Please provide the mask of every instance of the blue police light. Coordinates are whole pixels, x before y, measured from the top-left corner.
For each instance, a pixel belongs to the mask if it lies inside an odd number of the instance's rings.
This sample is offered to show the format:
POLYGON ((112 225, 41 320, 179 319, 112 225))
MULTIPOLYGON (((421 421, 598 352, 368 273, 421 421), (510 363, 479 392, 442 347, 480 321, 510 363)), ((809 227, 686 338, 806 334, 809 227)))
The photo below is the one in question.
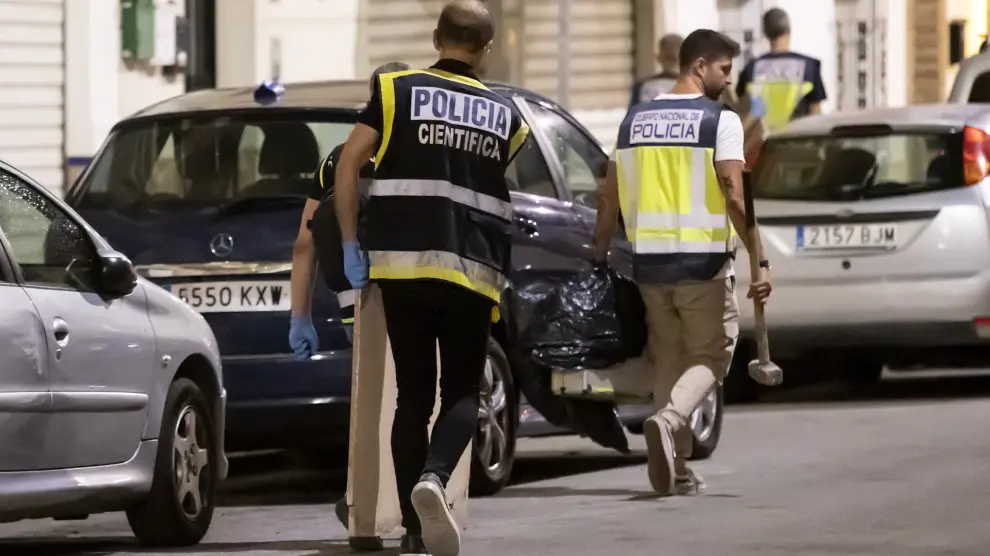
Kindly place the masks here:
POLYGON ((266 80, 254 91, 254 99, 258 104, 266 105, 274 103, 281 99, 284 93, 284 85, 277 81, 273 80, 266 80))

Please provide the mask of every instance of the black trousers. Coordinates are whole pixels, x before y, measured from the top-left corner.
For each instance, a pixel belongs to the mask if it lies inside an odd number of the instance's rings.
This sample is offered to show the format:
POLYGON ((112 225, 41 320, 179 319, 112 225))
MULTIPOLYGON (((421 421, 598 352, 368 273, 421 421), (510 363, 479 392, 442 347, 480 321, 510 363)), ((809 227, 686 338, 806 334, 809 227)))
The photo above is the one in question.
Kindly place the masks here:
POLYGON ((391 437, 391 446, 404 528, 413 535, 420 532, 420 523, 411 504, 412 489, 424 472, 433 472, 446 485, 462 454, 474 437, 478 420, 481 381, 487 354, 487 345, 491 324, 492 301, 459 286, 438 281, 380 281, 388 334, 395 364, 397 392, 396 408, 391 437), (440 385, 441 407, 430 438, 428 427, 435 403, 437 376, 437 344, 440 354, 440 385))

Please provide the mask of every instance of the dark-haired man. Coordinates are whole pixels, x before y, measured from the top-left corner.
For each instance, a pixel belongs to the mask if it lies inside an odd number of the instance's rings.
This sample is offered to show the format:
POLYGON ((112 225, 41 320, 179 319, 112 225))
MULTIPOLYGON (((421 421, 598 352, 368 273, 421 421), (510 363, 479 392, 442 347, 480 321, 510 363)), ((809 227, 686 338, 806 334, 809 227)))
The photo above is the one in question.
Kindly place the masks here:
POLYGON ((788 14, 783 9, 773 8, 764 13, 762 24, 763 33, 771 45, 769 52, 749 62, 740 73, 736 91, 739 98, 748 95, 754 105, 762 105, 765 112, 763 119, 768 132, 778 131, 787 125, 792 119, 820 113, 822 102, 827 98, 821 74, 821 62, 817 59, 790 51, 791 26, 788 14))
MULTIPOLYGON (((314 174, 309 196, 304 206, 296 239, 293 245, 293 255, 291 273, 291 309, 289 343, 296 359, 308 359, 318 352, 319 345, 317 333, 311 318, 312 287, 317 263, 317 250, 312 231, 312 219, 321 202, 330 202, 333 193, 335 168, 343 148, 343 143, 334 148, 323 160, 318 171, 314 174)), ((344 277, 333 269, 323 268, 323 272, 328 273, 328 284, 337 295, 342 319, 348 338, 352 338, 356 293, 344 277)), ((378 75, 409 69, 409 65, 401 62, 389 62, 375 69, 369 82, 371 95, 378 75)), ((373 162, 369 161, 361 171, 369 178, 373 170, 373 162)), ((332 226, 317 226, 332 233, 337 226, 335 221, 332 226)), ((319 240, 339 244, 339 236, 319 240)), ((328 215, 333 216, 332 206, 328 215)))
MULTIPOLYGON (((686 36, 679 53, 680 75, 671 92, 632 108, 622 122, 604 187, 600 190, 595 238, 595 263, 605 263, 620 211, 627 226, 626 232, 633 249, 633 274, 646 304, 649 335, 647 350, 655 371, 653 399, 658 412, 644 423, 649 459, 648 467, 650 483, 659 495, 700 493, 704 482, 685 465, 692 448, 691 429, 686 425, 691 414, 727 374, 738 335, 738 316, 733 265, 736 237, 733 229, 745 230, 746 216, 742 193, 743 131, 739 117, 717 100, 729 84, 733 58, 739 54, 739 44, 719 32, 703 29, 686 36)), ((762 245, 745 245, 760 254, 762 274, 753 277, 748 296, 763 302, 770 293, 769 263, 762 261, 762 245)))
POLYGON ((396 376, 397 396, 391 443, 402 521, 406 530, 400 553, 456 556, 460 549, 460 532, 448 508, 444 489, 456 465, 475 434, 489 334, 510 266, 512 207, 504 172, 529 133, 514 105, 482 84, 475 73, 491 48, 495 23, 485 4, 477 0, 457 0, 444 6, 432 38, 440 59, 432 68, 380 75, 372 99, 344 147, 337 170, 336 206, 344 243, 345 272, 353 287, 360 288, 371 278, 380 286, 396 376), (360 167, 374 154, 375 166, 361 245, 357 244, 357 180, 360 167), (440 355, 441 408, 430 438, 427 431, 435 402, 438 343, 440 355))
POLYGON ((633 87, 629 105, 631 107, 635 104, 652 100, 661 94, 669 92, 673 86, 679 74, 678 67, 678 55, 683 39, 680 35, 672 33, 663 36, 658 42, 657 60, 661 67, 661 72, 638 82, 633 87))

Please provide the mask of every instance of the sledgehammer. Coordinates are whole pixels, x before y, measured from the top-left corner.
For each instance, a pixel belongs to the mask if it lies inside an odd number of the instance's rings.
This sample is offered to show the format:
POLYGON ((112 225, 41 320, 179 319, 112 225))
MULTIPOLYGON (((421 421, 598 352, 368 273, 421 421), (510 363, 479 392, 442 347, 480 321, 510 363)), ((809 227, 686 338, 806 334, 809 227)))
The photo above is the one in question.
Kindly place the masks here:
MULTIPOLYGON (((757 359, 750 362, 748 368, 749 376, 761 385, 774 386, 781 384, 783 380, 783 373, 781 368, 770 360, 766 323, 763 303, 754 299, 755 330, 757 346, 757 359)), ((753 194, 749 179, 744 179, 744 199, 746 214, 746 232, 749 246, 755 246, 759 244, 759 234, 755 218, 753 194)), ((748 250, 751 274, 751 281, 755 281, 760 274, 759 253, 754 249, 748 250)))

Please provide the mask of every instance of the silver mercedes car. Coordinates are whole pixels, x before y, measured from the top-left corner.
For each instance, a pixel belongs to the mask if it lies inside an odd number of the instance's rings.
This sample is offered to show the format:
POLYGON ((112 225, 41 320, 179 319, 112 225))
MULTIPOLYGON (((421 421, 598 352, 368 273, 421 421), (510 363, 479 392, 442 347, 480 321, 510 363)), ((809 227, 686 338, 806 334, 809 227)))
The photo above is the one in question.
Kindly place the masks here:
POLYGON ((225 400, 219 355, 212 331, 200 315, 166 291, 138 277, 128 259, 114 250, 71 209, 27 176, 0 161, 0 304, 3 314, 0 331, 0 523, 35 518, 82 519, 93 513, 124 510, 137 539, 147 545, 180 546, 198 543, 206 533, 212 518, 217 483, 226 477, 227 464, 223 448, 225 400))
MULTIPOLYGON (((983 104, 945 104, 839 113, 801 119, 768 140, 750 178, 765 251, 772 266, 774 293, 766 309, 771 350, 776 359, 799 358, 798 371, 817 365, 837 370, 845 378, 861 382, 877 381, 884 369, 985 367, 990 351, 990 120, 990 106, 983 104)), ((743 335, 753 334, 752 304, 741 302, 743 335)), ((750 279, 747 265, 738 264, 742 285, 750 279)))

